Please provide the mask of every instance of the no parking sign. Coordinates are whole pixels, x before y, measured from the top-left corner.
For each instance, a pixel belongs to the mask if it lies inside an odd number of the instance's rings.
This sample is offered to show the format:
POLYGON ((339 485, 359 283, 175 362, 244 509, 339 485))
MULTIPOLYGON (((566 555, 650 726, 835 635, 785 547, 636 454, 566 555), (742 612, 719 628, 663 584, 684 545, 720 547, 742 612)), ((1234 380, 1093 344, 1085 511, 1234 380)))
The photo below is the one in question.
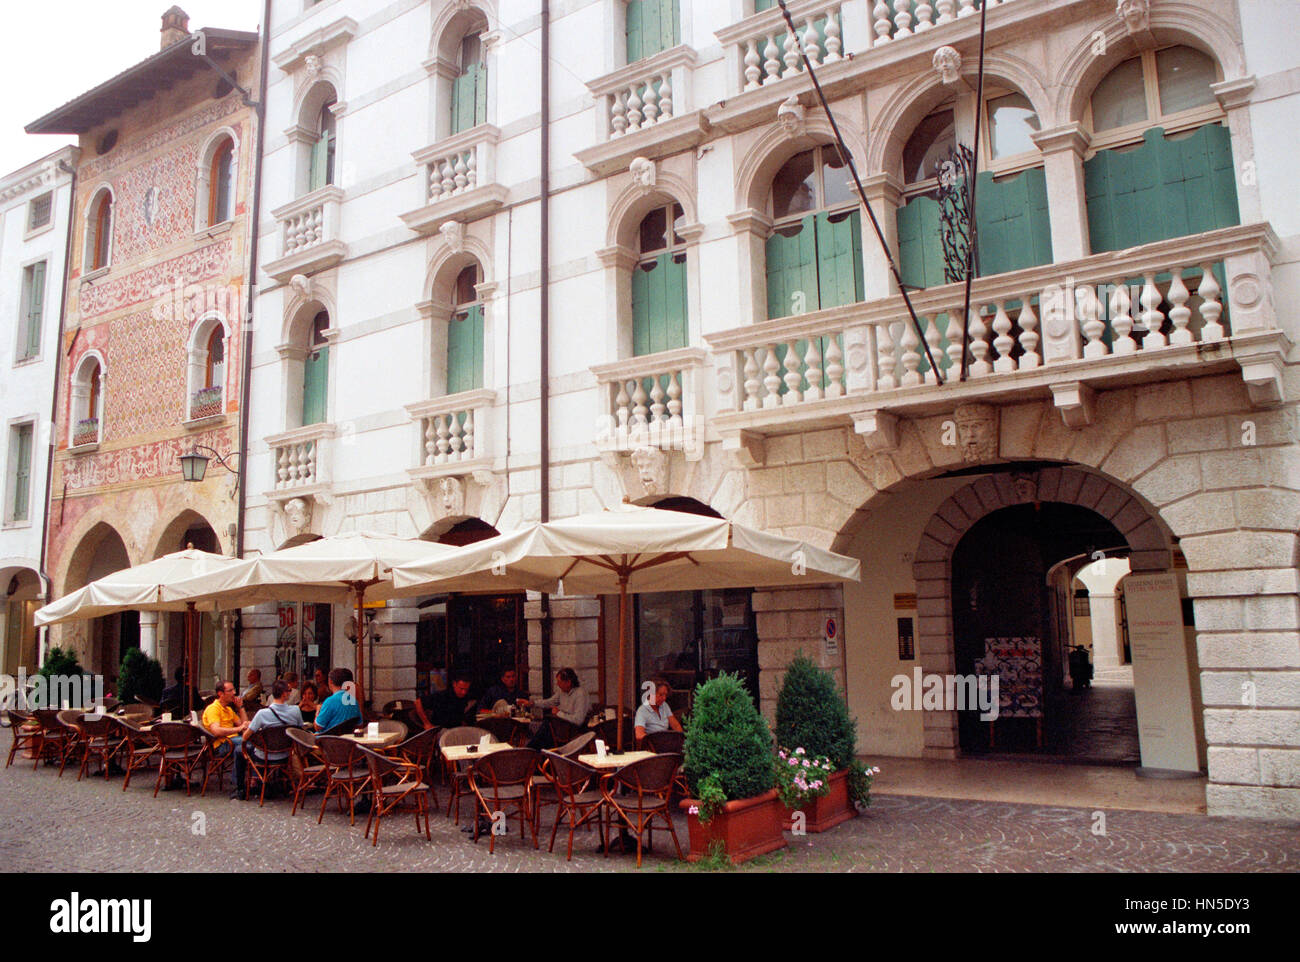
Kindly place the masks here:
POLYGON ((837 620, 833 617, 827 617, 824 626, 824 654, 828 657, 837 657, 839 653, 838 628, 837 620))

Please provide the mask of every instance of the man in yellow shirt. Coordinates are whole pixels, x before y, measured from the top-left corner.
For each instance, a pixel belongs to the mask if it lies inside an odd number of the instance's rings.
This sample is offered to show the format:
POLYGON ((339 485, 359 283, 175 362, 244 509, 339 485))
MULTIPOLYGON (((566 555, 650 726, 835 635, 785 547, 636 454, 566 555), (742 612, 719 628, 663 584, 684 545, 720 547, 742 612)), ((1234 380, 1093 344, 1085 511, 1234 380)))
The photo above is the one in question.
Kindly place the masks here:
POLYGON ((219 684, 216 698, 205 710, 202 717, 202 724, 210 733, 218 738, 215 748, 218 754, 223 756, 234 751, 235 791, 230 798, 244 798, 245 761, 242 751, 242 736, 249 726, 249 721, 240 698, 232 681, 226 680, 219 684))

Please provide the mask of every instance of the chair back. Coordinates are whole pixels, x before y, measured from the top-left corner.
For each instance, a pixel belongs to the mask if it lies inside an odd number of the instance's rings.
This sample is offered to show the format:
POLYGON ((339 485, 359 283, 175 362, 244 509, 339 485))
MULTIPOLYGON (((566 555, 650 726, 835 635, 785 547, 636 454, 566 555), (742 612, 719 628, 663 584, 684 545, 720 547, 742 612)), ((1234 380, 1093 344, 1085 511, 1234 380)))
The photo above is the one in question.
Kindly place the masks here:
POLYGON ((657 754, 683 754, 685 736, 684 732, 670 731, 647 733, 645 740, 646 748, 657 754))
POLYGON ((203 732, 186 722, 166 722, 153 725, 151 732, 157 739, 160 745, 166 750, 185 748, 201 741, 204 734, 208 734, 215 742, 215 737, 209 733, 203 732))
POLYGON ((673 778, 684 757, 679 754, 659 754, 626 766, 614 773, 614 781, 637 794, 638 798, 647 795, 665 798, 671 789, 673 778))
POLYGON ((121 736, 129 740, 136 745, 151 741, 153 737, 152 732, 144 732, 134 723, 130 717, 106 716, 117 727, 121 736))
POLYGON ((357 750, 358 755, 363 758, 373 779, 378 783, 382 781, 383 777, 394 771, 398 766, 389 758, 364 746, 358 745, 357 750))
POLYGON ((443 730, 439 740, 439 746, 443 748, 457 746, 479 744, 485 735, 492 735, 488 730, 474 726, 459 726, 443 730))
POLYGON ((385 704, 382 710, 382 714, 391 718, 395 713, 408 711, 413 709, 415 703, 410 700, 404 700, 400 699, 391 701, 385 704))
POLYGON ((256 749, 261 753, 262 759, 268 757, 270 753, 286 753, 291 749, 292 743, 287 732, 286 726, 270 726, 246 734, 243 744, 250 749, 256 749))
POLYGON ((551 716, 547 721, 555 744, 563 744, 571 741, 583 733, 584 729, 566 719, 555 716, 551 716))
POLYGON ((146 718, 150 718, 153 714, 153 710, 150 706, 143 704, 129 704, 120 709, 123 716, 130 716, 146 718))
POLYGON ((356 762, 359 752, 364 747, 351 740, 335 736, 321 735, 316 738, 316 747, 330 766, 336 768, 351 768, 356 762))
POLYGON ((502 717, 488 717, 479 721, 478 726, 492 735, 495 741, 504 742, 510 742, 516 731, 515 723, 508 718, 502 717))
POLYGON ((57 712, 57 717, 60 723, 66 727, 76 729, 78 726, 78 722, 83 712, 79 709, 65 709, 57 712))
POLYGON ((314 734, 298 728, 287 728, 285 733, 291 744, 309 753, 316 751, 317 738, 314 734))
POLYGON ((136 695, 136 702, 150 708, 151 712, 159 707, 159 702, 141 695, 136 695))
POLYGON ((92 739, 106 738, 110 733, 112 728, 112 720, 109 716, 101 714, 85 714, 80 716, 77 726, 85 737, 92 739))
POLYGON ((36 722, 35 716, 34 712, 13 708, 9 708, 6 713, 9 719, 10 724, 16 727, 36 722))
POLYGON ((600 774, 597 770, 558 753, 548 751, 543 753, 546 764, 542 767, 545 773, 555 786, 558 792, 565 797, 571 797, 583 791, 586 786, 599 779, 600 774))
POLYGON ((66 732, 67 727, 60 718, 60 711, 52 709, 37 709, 35 713, 36 719, 40 725, 43 733, 48 733, 60 735, 66 732))
POLYGON ((347 734, 351 734, 354 730, 362 724, 361 718, 351 718, 333 726, 327 730, 318 734, 331 737, 347 734))
POLYGON ((395 749, 401 756, 425 769, 430 765, 438 747, 438 740, 441 730, 436 728, 421 731, 397 745, 395 749))
MULTIPOLYGON (((617 745, 619 721, 615 718, 601 722, 596 728, 596 737, 602 739, 609 746, 617 745)), ((635 736, 633 720, 631 716, 626 716, 623 720, 623 744, 628 747, 632 746, 635 736)))
POLYGON ((537 771, 541 758, 541 753, 532 749, 522 748, 494 752, 475 761, 471 770, 471 776, 484 794, 492 794, 493 790, 508 787, 526 785, 537 771))
POLYGON ((574 760, 579 754, 583 754, 596 738, 595 732, 588 731, 572 739, 560 747, 554 750, 553 754, 557 754, 574 760))
POLYGON ((376 722, 380 733, 386 735, 396 732, 399 736, 399 740, 405 740, 409 730, 407 724, 403 721, 391 719, 382 719, 376 722))

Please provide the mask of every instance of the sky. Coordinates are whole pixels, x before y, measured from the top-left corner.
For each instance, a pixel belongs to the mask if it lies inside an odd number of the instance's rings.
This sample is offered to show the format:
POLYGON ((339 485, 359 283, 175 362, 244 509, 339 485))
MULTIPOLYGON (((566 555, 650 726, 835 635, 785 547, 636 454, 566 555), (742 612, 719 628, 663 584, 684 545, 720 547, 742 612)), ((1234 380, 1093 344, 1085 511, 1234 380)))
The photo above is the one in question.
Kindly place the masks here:
MULTIPOLYGON (((42 157, 68 143, 75 143, 75 137, 56 135, 27 135, 24 126, 159 51, 161 16, 172 4, 172 0, 3 0, 3 27, 0 31, 0 80, 11 95, 0 99, 0 177, 42 157)), ((190 15, 189 28, 215 27, 256 31, 261 18, 263 0, 179 0, 179 5, 190 15)))

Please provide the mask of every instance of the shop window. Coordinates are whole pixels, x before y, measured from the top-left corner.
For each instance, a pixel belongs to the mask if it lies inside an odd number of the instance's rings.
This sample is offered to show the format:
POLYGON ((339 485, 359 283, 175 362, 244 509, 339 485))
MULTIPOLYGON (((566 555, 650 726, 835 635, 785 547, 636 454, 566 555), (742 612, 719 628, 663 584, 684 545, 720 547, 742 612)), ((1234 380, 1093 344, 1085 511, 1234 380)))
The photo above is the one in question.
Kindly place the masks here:
POLYGON ((476 287, 482 280, 481 270, 476 262, 464 268, 457 277, 453 294, 453 310, 449 323, 447 339, 447 394, 454 394, 483 387, 484 353, 484 309, 476 287))
POLYGON ((676 46, 680 43, 680 0, 627 0, 625 21, 627 63, 632 64, 640 60, 676 46))
POLYGON ((683 240, 677 231, 686 220, 679 203, 650 211, 639 226, 639 256, 632 282, 633 354, 639 356, 684 347, 688 344, 686 254, 683 240))

